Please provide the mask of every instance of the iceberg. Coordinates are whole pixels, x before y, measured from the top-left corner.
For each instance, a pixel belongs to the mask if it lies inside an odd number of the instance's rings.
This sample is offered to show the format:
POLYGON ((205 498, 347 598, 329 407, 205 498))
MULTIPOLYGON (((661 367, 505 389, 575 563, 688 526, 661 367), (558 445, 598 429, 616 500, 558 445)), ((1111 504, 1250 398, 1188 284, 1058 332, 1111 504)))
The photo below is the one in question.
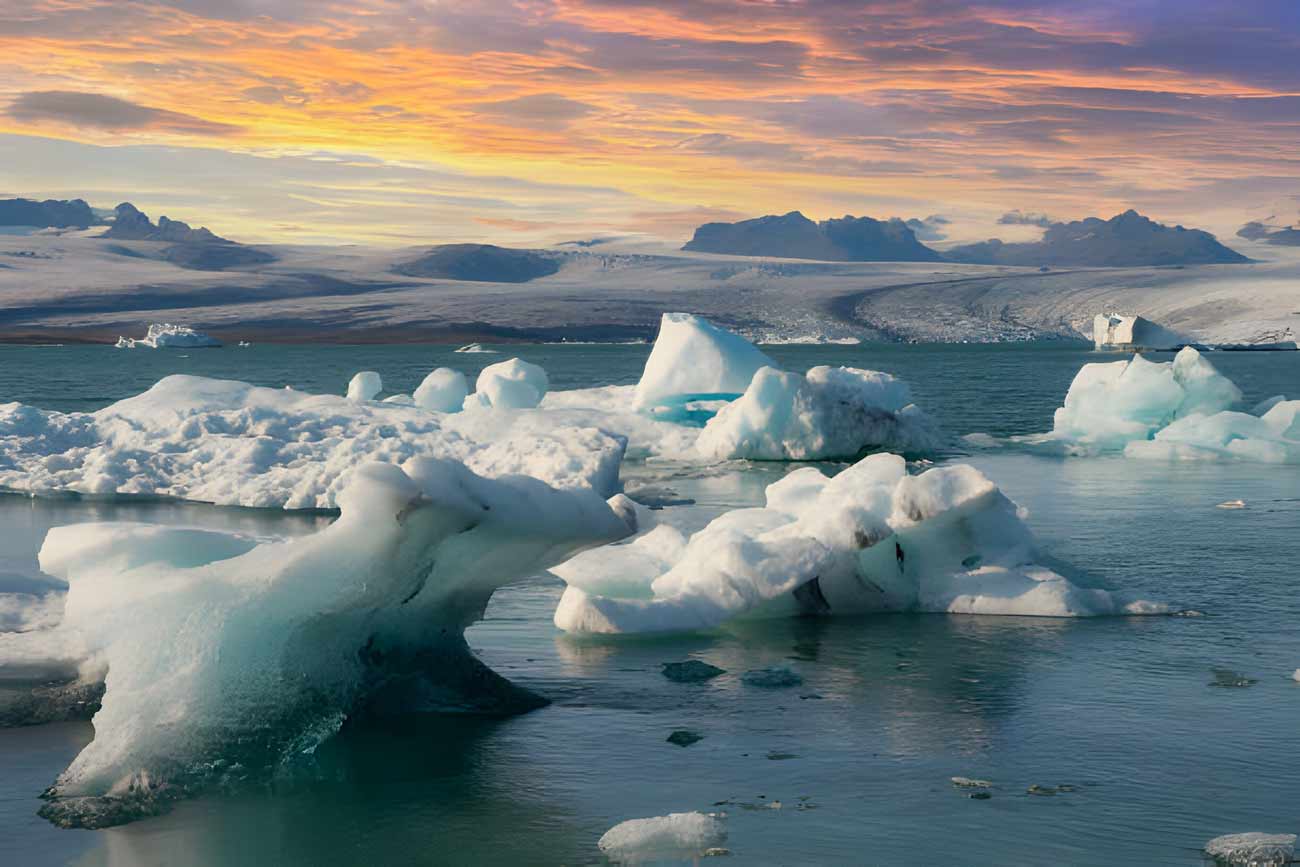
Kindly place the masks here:
POLYGON ((1172 350, 1186 346, 1189 342, 1186 338, 1140 316, 1111 313, 1094 316, 1093 335, 1095 349, 1102 350, 1134 351, 1147 350, 1172 350))
POLYGON ((479 343, 471 343, 458 348, 454 351, 458 353, 473 353, 496 354, 496 350, 490 349, 479 343))
POLYGON ((41 569, 68 582, 63 619, 51 629, 3 636, 0 663, 52 653, 60 660, 79 657, 81 680, 104 682, 102 706, 94 717, 95 737, 53 784, 41 814, 59 825, 97 827, 156 813, 175 799, 217 785, 269 779, 304 761, 347 720, 365 715, 438 711, 513 712, 537 706, 538 698, 509 684, 472 657, 463 635, 499 586, 631 532, 626 520, 591 490, 559 490, 524 476, 484 479, 456 461, 419 458, 405 466, 370 462, 357 470, 339 498, 339 520, 311 536, 282 540, 167 526, 105 523, 51 529, 39 555, 41 569))
POLYGON ((481 371, 477 380, 475 393, 465 398, 464 407, 468 409, 477 407, 511 409, 529 409, 537 407, 545 396, 550 385, 544 368, 516 358, 487 366, 481 371))
POLYGON ((722 408, 705 426, 697 445, 702 455, 721 459, 738 458, 756 460, 814 460, 857 457, 869 450, 888 450, 913 453, 937 449, 939 438, 934 422, 912 403, 908 384, 886 373, 851 368, 814 367, 804 376, 761 367, 741 397, 722 408))
POLYGON ((538 425, 528 428, 463 419, 467 414, 447 415, 393 403, 351 401, 340 395, 320 395, 186 375, 171 375, 140 394, 91 413, 59 413, 15 403, 0 404, 0 488, 36 494, 60 491, 91 495, 150 495, 230 505, 300 509, 331 509, 356 466, 377 460, 401 465, 418 457, 453 458, 485 477, 527 474, 560 488, 592 488, 606 497, 615 493, 626 440, 592 426, 538 425))
POLYGON ((660 330, 635 391, 635 405, 639 410, 653 407, 667 398, 716 395, 736 396, 745 391, 758 370, 764 367, 778 368, 777 364, 742 337, 717 326, 701 317, 683 313, 663 313, 660 330))
POLYGON ((119 337, 115 345, 118 348, 198 348, 222 346, 221 342, 188 326, 165 323, 149 325, 146 336, 138 339, 119 337))
POLYGON ((718 816, 697 812, 687 812, 649 818, 625 820, 609 830, 597 841, 600 850, 617 859, 637 861, 649 859, 686 859, 697 858, 706 850, 717 846, 726 840, 726 830, 718 816))
POLYGON ((1197 459, 1236 459, 1281 463, 1300 463, 1300 402, 1279 395, 1266 400, 1249 412, 1234 410, 1243 397, 1238 387, 1214 368, 1195 348, 1185 347, 1168 363, 1151 362, 1136 354, 1132 360, 1084 365, 1071 383, 1063 406, 1055 411, 1053 432, 1045 436, 1020 439, 1031 444, 1059 444, 1076 453, 1122 451, 1127 457, 1170 460, 1197 459))
POLYGON ((1043 563, 1021 512, 991 481, 969 465, 943 466, 910 476, 902 456, 877 453, 830 478, 812 466, 795 470, 767 488, 765 507, 728 511, 691 536, 655 521, 652 513, 637 513, 639 534, 628 542, 584 553, 551 569, 567 585, 553 619, 561 630, 578 633, 631 633, 710 629, 737 618, 894 612, 932 612, 1069 617, 1170 612, 1167 607, 1106 590, 1079 586, 1043 563))
POLYGON ((348 400, 358 402, 374 400, 382 390, 382 378, 378 372, 370 371, 364 371, 356 373, 349 383, 346 394, 348 400))

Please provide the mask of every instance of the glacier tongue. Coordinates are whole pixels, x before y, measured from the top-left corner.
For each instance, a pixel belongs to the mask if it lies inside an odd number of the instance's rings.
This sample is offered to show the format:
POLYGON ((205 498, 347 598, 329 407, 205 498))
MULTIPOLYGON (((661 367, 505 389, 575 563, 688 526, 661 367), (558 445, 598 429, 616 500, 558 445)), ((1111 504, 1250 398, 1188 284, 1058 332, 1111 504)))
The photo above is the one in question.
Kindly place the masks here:
POLYGON ((168 801, 213 784, 248 778, 262 779, 304 756, 356 714, 457 709, 504 712, 520 709, 523 696, 471 657, 462 631, 481 616, 494 588, 629 533, 628 521, 590 490, 560 490, 526 477, 480 478, 455 461, 418 458, 403 469, 375 462, 359 467, 339 497, 341 517, 311 537, 268 541, 205 530, 117 524, 64 526, 51 530, 40 553, 41 568, 69 583, 63 620, 53 629, 19 634, 0 647, 6 658, 22 656, 23 647, 73 649, 82 656, 83 679, 104 678, 103 704, 94 718, 95 737, 59 778, 42 813, 63 826, 113 824, 165 808, 168 801))

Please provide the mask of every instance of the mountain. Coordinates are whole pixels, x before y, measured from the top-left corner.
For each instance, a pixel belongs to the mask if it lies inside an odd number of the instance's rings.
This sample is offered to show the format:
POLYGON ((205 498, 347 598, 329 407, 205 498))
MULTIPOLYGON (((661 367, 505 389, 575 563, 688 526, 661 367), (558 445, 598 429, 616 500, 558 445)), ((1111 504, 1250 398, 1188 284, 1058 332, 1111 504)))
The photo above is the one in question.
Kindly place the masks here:
POLYGON ((16 226, 40 228, 87 228, 100 222, 86 202, 80 199, 39 201, 20 198, 0 200, 0 226, 16 226))
POLYGON ((1124 267, 1138 266, 1243 263, 1251 260, 1218 242, 1212 234, 1199 230, 1156 223, 1133 210, 1129 210, 1108 220, 1092 218, 1066 223, 1057 222, 1049 225, 1039 242, 1007 243, 994 239, 984 242, 951 248, 944 253, 947 260, 960 263, 1026 266, 1124 267))
POLYGON ((561 262, 558 256, 536 251, 505 248, 487 244, 449 244, 432 247, 420 257, 394 266, 391 270, 395 273, 407 276, 477 282, 522 283, 553 274, 559 270, 561 262))
POLYGON ((764 256, 832 261, 940 261, 940 255, 917 240, 915 232, 904 222, 896 218, 882 221, 867 217, 848 216, 816 223, 796 210, 780 216, 771 215, 733 223, 708 223, 697 228, 692 238, 682 250, 748 256, 764 256))
POLYGON ((157 226, 142 212, 129 202, 124 202, 115 207, 115 218, 112 225, 101 237, 122 240, 163 241, 182 243, 203 243, 230 244, 234 243, 218 236, 205 228, 193 229, 184 222, 171 220, 164 216, 160 217, 157 226))
POLYGON ((1286 246, 1300 246, 1300 229, 1289 227, 1279 228, 1255 221, 1251 221, 1237 231, 1236 235, 1248 240, 1259 241, 1273 245, 1286 246))

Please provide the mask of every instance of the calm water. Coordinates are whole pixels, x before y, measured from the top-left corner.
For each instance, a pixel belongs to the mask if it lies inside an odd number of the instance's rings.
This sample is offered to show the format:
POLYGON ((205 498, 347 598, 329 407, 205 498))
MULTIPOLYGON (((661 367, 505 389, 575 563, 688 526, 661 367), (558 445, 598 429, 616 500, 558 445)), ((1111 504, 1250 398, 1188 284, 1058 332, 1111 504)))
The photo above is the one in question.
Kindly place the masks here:
MULTIPOLYGON (((507 720, 439 719, 352 733, 328 746, 317 781, 185 803, 168 816, 105 832, 59 831, 34 816, 37 795, 92 735, 88 723, 0 731, 0 864, 274 864, 603 863, 594 841, 619 820, 694 809, 724 809, 736 863, 1199 865, 1198 847, 1217 834, 1250 830, 1300 832, 1300 686, 1289 678, 1300 656, 1300 469, 1241 464, 1158 464, 1114 458, 1062 460, 1012 453, 985 453, 969 458, 1025 507, 1045 549, 1114 587, 1132 588, 1205 617, 1086 620, 930 616, 781 621, 692 637, 573 641, 550 625, 560 583, 538 577, 501 591, 468 639, 489 666, 553 700, 543 710, 507 720), (660 662, 690 658, 711 662, 729 673, 703 685, 672 684, 659 674, 660 662), (768 692, 740 684, 742 672, 781 663, 804 675, 803 687, 768 692), (953 774, 993 780, 992 800, 970 800, 948 783, 953 774), (1216 668, 1258 680, 1244 689, 1214 686, 1216 668), (664 741, 675 728, 690 728, 705 738, 684 750, 664 741), (1031 784, 1078 787, 1047 798, 1025 794, 1031 784), (1240 497, 1248 508, 1222 511, 1215 504, 1240 497)), ((454 354, 440 347, 255 347, 175 354, 87 347, 0 349, 0 398, 62 409, 94 409, 177 371, 339 392, 356 369, 379 369, 389 391, 409 391, 430 368, 447 363, 469 372, 510 355, 454 354)), ((769 352, 792 370, 823 363, 872 367, 900 374, 952 435, 981 430, 1000 435, 1044 430, 1079 364, 1098 357, 1075 347, 1049 346, 775 347, 769 352)), ((88 504, 0 497, 0 578, 35 575, 35 553, 48 526, 88 520, 150 520, 282 533, 311 532, 326 518, 176 504, 88 504)), ((764 466, 718 474, 630 465, 628 487, 653 486, 694 501, 692 521, 756 501, 784 467, 764 466)), ((649 347, 561 346, 510 350, 547 368, 555 389, 636 380, 649 347)), ((1235 354, 1212 358, 1254 401, 1279 392, 1300 393, 1300 354, 1235 354)))

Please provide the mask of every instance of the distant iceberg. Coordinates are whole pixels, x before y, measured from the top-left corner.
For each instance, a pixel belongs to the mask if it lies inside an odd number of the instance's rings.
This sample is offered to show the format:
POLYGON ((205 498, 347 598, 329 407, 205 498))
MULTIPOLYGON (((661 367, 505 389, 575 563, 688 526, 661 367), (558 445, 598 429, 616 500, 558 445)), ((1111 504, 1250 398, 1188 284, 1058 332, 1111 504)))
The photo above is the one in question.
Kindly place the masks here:
POLYGON ((146 337, 138 339, 119 337, 115 348, 189 348, 222 347, 221 342, 188 326, 165 323, 149 325, 146 337))
POLYGON ((81 681, 107 680, 93 738, 51 788, 41 815, 65 827, 103 827, 159 812, 173 800, 216 785, 262 780, 305 760, 353 714, 450 710, 507 713, 538 706, 540 699, 509 684, 473 658, 463 636, 498 586, 541 570, 584 548, 618 539, 629 532, 628 522, 591 490, 559 490, 524 476, 484 479, 453 460, 415 459, 403 470, 386 463, 360 466, 338 498, 341 518, 316 534, 287 540, 263 540, 224 532, 152 525, 100 523, 59 527, 49 532, 39 555, 42 570, 69 582, 64 617, 52 628, 0 635, 0 660, 78 660, 81 681))
POLYGON ((550 570, 568 584, 554 617, 557 627, 574 633, 634 633, 709 629, 738 618, 896 612, 931 612, 1068 617, 1169 612, 1168 607, 1110 591, 1080 586, 1043 563, 1021 512, 991 481, 969 465, 945 466, 910 476, 901 456, 882 454, 868 457, 831 479, 812 467, 798 469, 767 488, 765 507, 729 511, 689 537, 670 525, 657 524, 653 512, 638 510, 638 535, 633 541, 584 553, 550 570))
POLYGON ((1169 350, 1181 348, 1189 343, 1188 339, 1140 316, 1111 313, 1094 316, 1093 337, 1095 348, 1099 350, 1135 351, 1146 350, 1169 350))
POLYGON ((454 351, 458 353, 490 353, 495 354, 497 350, 490 349, 479 343, 471 343, 458 348, 454 351))
POLYGON ((1072 382, 1062 407, 1055 411, 1053 431, 1048 435, 1023 439, 1032 443, 1058 443, 1075 452, 1121 451, 1129 457, 1153 459, 1240 459, 1279 463, 1300 463, 1300 401, 1276 396, 1247 413, 1236 409, 1242 396, 1238 387, 1214 368, 1195 348, 1184 347, 1171 362, 1157 363, 1136 355, 1131 360, 1084 365, 1072 382))

